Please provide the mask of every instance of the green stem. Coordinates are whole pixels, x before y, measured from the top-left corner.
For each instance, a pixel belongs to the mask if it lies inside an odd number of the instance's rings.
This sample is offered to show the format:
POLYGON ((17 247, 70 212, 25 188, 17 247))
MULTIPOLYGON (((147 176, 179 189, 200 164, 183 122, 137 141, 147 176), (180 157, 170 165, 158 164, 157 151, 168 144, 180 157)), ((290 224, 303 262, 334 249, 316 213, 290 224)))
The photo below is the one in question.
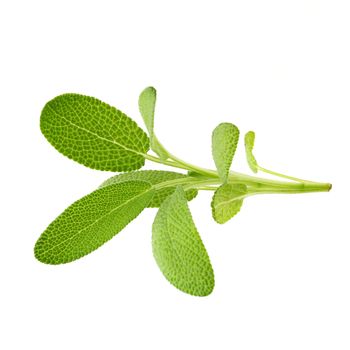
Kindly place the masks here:
POLYGON ((303 193, 322 192, 326 192, 330 191, 331 187, 331 185, 326 183, 322 184, 306 183, 300 183, 296 184, 290 183, 288 187, 287 186, 283 188, 268 188, 267 186, 264 188, 255 188, 251 190, 252 195, 253 194, 292 194, 303 193))
POLYGON ((258 188, 266 186, 269 186, 273 188, 298 188, 299 186, 310 185, 317 186, 328 192, 331 188, 331 184, 327 183, 313 182, 309 181, 300 183, 296 183, 283 181, 279 181, 253 176, 248 175, 237 172, 232 171, 229 175, 229 182, 232 183, 236 182, 237 183, 243 183, 250 186, 258 188))
MULTIPOLYGON (((327 192, 331 189, 331 185, 326 183, 322 184, 306 183, 293 183, 287 182, 283 183, 281 182, 279 187, 271 186, 267 184, 261 184, 260 187, 252 186, 248 183, 244 183, 247 185, 249 195, 262 194, 293 194, 302 193, 323 192, 327 192)), ((200 190, 200 189, 207 190, 215 190, 218 188, 211 185, 221 185, 221 182, 219 180, 211 179, 203 180, 205 179, 198 179, 192 178, 192 180, 185 184, 184 188, 187 190, 192 188, 200 190)))
POLYGON ((260 166, 258 166, 258 168, 259 170, 272 175, 283 178, 298 182, 313 183, 312 181, 305 180, 298 178, 286 175, 270 170, 264 168, 260 166))
POLYGON ((151 161, 162 164, 177 168, 182 168, 180 169, 188 170, 188 169, 180 164, 177 163, 173 161, 165 160, 161 160, 160 158, 153 156, 149 154, 143 154, 144 158, 151 161))
POLYGON ((217 189, 217 187, 209 186, 199 186, 194 188, 198 190, 212 191, 216 191, 217 189))
POLYGON ((155 185, 152 187, 156 190, 163 189, 161 188, 173 187, 179 185, 183 185, 185 190, 192 188, 197 188, 198 186, 201 187, 207 185, 219 185, 220 183, 218 180, 209 178, 210 179, 200 179, 193 177, 185 177, 187 178, 183 178, 166 181, 155 185))
MULTIPOLYGON (((315 192, 329 192, 332 186, 328 183, 322 183, 298 179, 274 172, 269 172, 290 179, 292 179, 299 182, 298 183, 278 181, 244 174, 238 172, 230 171, 228 179, 228 183, 241 183, 246 185, 255 193, 292 193, 315 192)), ((193 171, 202 175, 200 178, 193 177, 168 181, 155 186, 156 189, 183 184, 188 188, 199 188, 208 185, 219 185, 222 183, 217 172, 213 170, 202 168, 186 162, 169 153, 169 160, 162 160, 159 158, 148 154, 144 155, 146 159, 162 164, 182 169, 189 171, 193 171)))
POLYGON ((188 189, 207 190, 216 190, 218 186, 214 187, 211 186, 216 185, 221 185, 221 181, 217 179, 213 179, 207 178, 209 179, 204 179, 192 178, 196 180, 194 181, 189 183, 184 186, 185 191, 186 190, 188 189))
POLYGON ((211 177, 218 178, 218 173, 215 171, 208 169, 203 168, 186 162, 169 153, 169 158, 171 159, 177 164, 186 169, 190 171, 193 171, 206 176, 211 177))

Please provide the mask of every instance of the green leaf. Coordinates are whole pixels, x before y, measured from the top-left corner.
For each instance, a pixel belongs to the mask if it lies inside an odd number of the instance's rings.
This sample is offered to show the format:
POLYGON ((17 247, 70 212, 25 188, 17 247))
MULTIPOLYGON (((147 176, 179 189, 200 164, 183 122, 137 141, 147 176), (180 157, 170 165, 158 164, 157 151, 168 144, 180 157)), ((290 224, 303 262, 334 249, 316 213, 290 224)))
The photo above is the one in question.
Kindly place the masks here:
MULTIPOLYGON (((108 186, 115 183, 119 183, 124 181, 137 180, 149 182, 153 185, 177 179, 185 179, 189 177, 186 175, 174 172, 167 171, 149 170, 142 170, 126 173, 120 174, 112 177, 103 182, 100 187, 108 186)), ((156 190, 152 199, 148 205, 148 207, 159 207, 164 200, 175 191, 176 186, 172 186, 156 190)), ((190 189, 185 192, 187 201, 189 201, 196 197, 198 193, 198 191, 194 189, 190 189)))
POLYGON ((168 159, 168 153, 160 143, 154 133, 154 118, 156 99, 156 89, 152 87, 148 87, 142 91, 139 97, 139 107, 140 113, 143 119, 149 134, 151 146, 151 149, 163 160, 168 159))
POLYGON ((128 171, 138 169, 143 166, 145 161, 144 156, 149 149, 149 140, 145 132, 137 126, 135 122, 120 111, 95 98, 76 94, 65 94, 57 97, 47 103, 42 111, 40 123, 41 130, 49 142, 60 152, 66 156, 90 168, 109 171, 128 171))
POLYGON ((156 261, 160 269, 169 282, 182 291, 192 295, 201 296, 205 296, 210 294, 214 287, 214 273, 208 255, 194 224, 182 187, 178 187, 175 192, 164 201, 159 210, 154 221, 152 238, 153 252, 156 261))
POLYGON ((233 184, 227 183, 220 186, 215 192, 211 204, 212 209, 212 213, 214 220, 220 224, 224 224, 239 212, 243 202, 244 198, 247 196, 248 192, 246 185, 242 184, 233 184))
POLYGON ((249 166, 254 173, 257 173, 258 169, 258 165, 256 160, 253 154, 253 150, 255 141, 255 133, 252 131, 250 131, 246 133, 245 138, 245 142, 246 158, 249 166))
POLYGON ((36 258, 43 263, 52 264, 58 264, 67 263, 80 258, 88 254, 98 248, 118 233, 142 211, 148 204, 152 198, 154 192, 151 185, 147 182, 135 181, 131 181, 116 184, 99 189, 84 197, 74 203, 70 206, 50 224, 37 241, 34 249, 36 258))
POLYGON ((223 182, 226 182, 227 180, 233 157, 235 153, 239 137, 239 132, 238 128, 234 125, 230 123, 220 123, 214 130, 212 134, 212 155, 220 177, 223 182))

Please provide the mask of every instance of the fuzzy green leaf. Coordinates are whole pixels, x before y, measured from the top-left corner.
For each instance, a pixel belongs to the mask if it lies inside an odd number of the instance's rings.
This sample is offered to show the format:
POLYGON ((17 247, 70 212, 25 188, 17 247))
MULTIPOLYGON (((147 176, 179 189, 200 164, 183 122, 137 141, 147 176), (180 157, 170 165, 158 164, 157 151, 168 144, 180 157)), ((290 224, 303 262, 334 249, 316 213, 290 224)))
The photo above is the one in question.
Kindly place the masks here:
POLYGON ((252 131, 250 131, 246 133, 245 138, 245 144, 246 158, 249 166, 251 170, 255 173, 257 173, 258 169, 258 165, 256 160, 253 154, 253 150, 255 141, 255 133, 252 131))
POLYGON ((43 263, 52 264, 58 264, 67 263, 80 258, 88 254, 98 248, 118 233, 142 211, 148 204, 152 198, 154 192, 151 185, 147 182, 135 181, 131 181, 116 184, 99 189, 84 197, 74 203, 70 206, 50 224, 37 241, 34 249, 36 258, 43 263))
POLYGON ((95 98, 76 94, 65 94, 57 97, 47 103, 42 111, 40 123, 41 130, 49 142, 60 152, 66 156, 90 168, 109 171, 125 171, 136 170, 143 166, 145 161, 144 156, 149 149, 149 140, 146 134, 135 122, 120 111, 95 98))
POLYGON ((212 134, 212 155, 220 177, 223 182, 227 180, 233 157, 235 153, 239 137, 239 132, 238 128, 234 125, 230 123, 220 123, 214 130, 212 134))
POLYGON ((151 148, 154 152, 158 154, 160 158, 164 160, 168 158, 168 153, 163 147, 158 140, 154 132, 154 118, 156 99, 156 89, 152 87, 148 87, 142 91, 139 97, 139 107, 140 113, 143 119, 149 134, 151 146, 151 148))
POLYGON ((200 178, 207 179, 207 175, 204 175, 198 172, 191 170, 190 169, 187 173, 188 176, 196 178, 200 178))
POLYGON ((153 253, 156 261, 160 269, 169 282, 182 291, 192 295, 201 296, 205 296, 210 294, 214 287, 214 273, 207 253, 195 226, 182 188, 178 187, 175 192, 164 201, 159 210, 153 223, 152 238, 153 253))
MULTIPOLYGON (((167 171, 149 170, 142 170, 126 173, 120 174, 112 177, 108 179, 99 186, 102 187, 121 182, 133 180, 137 180, 149 182, 153 185, 177 179, 186 179, 188 176, 179 173, 167 171)), ((148 207, 159 207, 164 200, 175 191, 176 186, 168 187, 156 190, 152 199, 148 205, 148 207)), ((190 189, 185 192, 187 201, 189 201, 196 197, 198 191, 194 189, 190 189)))
POLYGON ((242 205, 244 199, 247 195, 247 189, 246 185, 242 184, 230 184, 226 183, 221 186, 215 191, 211 204, 212 209, 212 213, 214 220, 220 224, 224 224, 239 212, 242 205))
POLYGON ((142 91, 139 97, 139 102, 138 100, 139 108, 140 112, 145 124, 149 134, 150 138, 151 142, 152 141, 154 134, 154 118, 156 99, 156 89, 152 87, 148 87, 142 91))

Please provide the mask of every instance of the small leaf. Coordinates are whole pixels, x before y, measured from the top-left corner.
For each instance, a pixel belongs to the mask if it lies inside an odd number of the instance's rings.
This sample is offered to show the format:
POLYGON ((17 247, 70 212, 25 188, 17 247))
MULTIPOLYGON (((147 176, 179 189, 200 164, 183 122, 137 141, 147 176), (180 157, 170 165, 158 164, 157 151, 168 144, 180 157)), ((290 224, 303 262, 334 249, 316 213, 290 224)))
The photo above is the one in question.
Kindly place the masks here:
MULTIPOLYGON (((149 182, 153 185, 172 180, 184 178, 184 179, 188 177, 186 175, 174 172, 167 171, 149 170, 142 170, 126 173, 120 174, 112 177, 103 182, 100 187, 107 186, 116 183, 133 180, 137 180, 149 182)), ((162 189, 156 190, 152 199, 148 205, 148 207, 159 207, 164 200, 175 191, 175 186, 171 187, 167 187, 162 189)), ((196 197, 198 191, 194 189, 190 189, 185 192, 187 201, 189 201, 196 197)))
POLYGON ((43 263, 52 264, 60 264, 67 263, 80 258, 88 254, 98 248, 118 233, 142 211, 148 204, 152 197, 154 192, 151 185, 147 182, 135 181, 131 181, 116 184, 99 189, 75 202, 51 223, 37 241, 34 249, 36 258, 43 263))
POLYGON ((249 166, 251 170, 255 173, 257 173, 258 169, 258 165, 256 160, 253 154, 253 150, 255 141, 255 133, 252 131, 250 131, 246 133, 245 138, 245 142, 246 158, 249 166))
POLYGON ((239 137, 239 132, 238 128, 234 125, 230 123, 220 123, 214 130, 212 136, 212 152, 214 161, 218 171, 220 177, 223 182, 227 181, 227 179, 231 165, 233 157, 235 153, 239 137))
POLYGON ((138 102, 141 115, 142 116, 150 137, 150 140, 152 140, 154 135, 154 118, 156 99, 156 89, 152 87, 148 87, 142 91, 139 97, 139 101, 138 102))
POLYGON ((219 187, 214 194, 211 204, 212 208, 212 213, 214 220, 220 224, 224 224, 240 211, 244 199, 247 195, 247 189, 246 185, 242 184, 234 184, 226 183, 219 187))
POLYGON ((214 287, 214 273, 208 255, 199 235, 192 219, 182 187, 178 187, 175 192, 164 201, 159 210, 153 224, 153 233, 152 237, 153 253, 156 261, 160 269, 169 282, 182 291, 189 294, 199 296, 205 296, 210 294, 214 287))
POLYGON ((145 133, 135 122, 120 111, 95 98, 76 94, 65 94, 57 97, 47 103, 42 111, 40 123, 41 131, 50 143, 60 152, 66 156, 90 168, 109 171, 125 171, 136 170, 143 166, 145 161, 144 156, 149 150, 149 139, 145 133))
POLYGON ((149 134, 151 146, 151 149, 160 156, 160 158, 164 160, 168 158, 168 153, 159 142, 154 132, 154 118, 156 99, 156 89, 152 87, 148 87, 142 91, 139 97, 139 107, 140 113, 143 119, 149 134))

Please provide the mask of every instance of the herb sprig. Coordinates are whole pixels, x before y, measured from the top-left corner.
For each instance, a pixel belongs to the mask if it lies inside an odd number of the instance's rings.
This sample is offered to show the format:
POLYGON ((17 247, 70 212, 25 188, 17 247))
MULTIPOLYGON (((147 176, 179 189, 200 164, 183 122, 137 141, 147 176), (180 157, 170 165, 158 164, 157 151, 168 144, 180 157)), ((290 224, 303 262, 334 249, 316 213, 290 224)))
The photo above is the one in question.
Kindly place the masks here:
POLYGON ((139 109, 145 123, 148 135, 131 119, 122 112, 95 98, 76 94, 66 94, 58 96, 47 103, 42 112, 40 122, 41 131, 50 143, 62 154, 92 169, 117 172, 124 172, 108 179, 95 191, 72 204, 48 226, 36 243, 34 251, 37 260, 49 264, 62 264, 76 260, 94 251, 118 233, 147 207, 159 208, 152 227, 152 246, 155 259, 164 276, 177 288, 191 295, 202 296, 210 295, 214 287, 214 274, 209 257, 193 221, 188 204, 201 190, 214 192, 211 204, 213 219, 222 225, 239 212, 246 197, 261 194, 324 192, 331 190, 331 184, 304 180, 272 171, 259 166, 253 154, 255 138, 254 132, 250 131, 245 135, 245 147, 248 164, 254 173, 262 171, 290 181, 278 181, 244 174, 230 170, 239 138, 239 129, 231 123, 220 123, 214 130, 212 136, 212 154, 217 170, 206 169, 186 162, 170 153, 159 141, 154 131, 154 114, 156 102, 156 90, 152 87, 147 87, 139 96, 139 109), (146 160, 187 171, 185 173, 155 170, 139 170, 144 164, 146 160))

